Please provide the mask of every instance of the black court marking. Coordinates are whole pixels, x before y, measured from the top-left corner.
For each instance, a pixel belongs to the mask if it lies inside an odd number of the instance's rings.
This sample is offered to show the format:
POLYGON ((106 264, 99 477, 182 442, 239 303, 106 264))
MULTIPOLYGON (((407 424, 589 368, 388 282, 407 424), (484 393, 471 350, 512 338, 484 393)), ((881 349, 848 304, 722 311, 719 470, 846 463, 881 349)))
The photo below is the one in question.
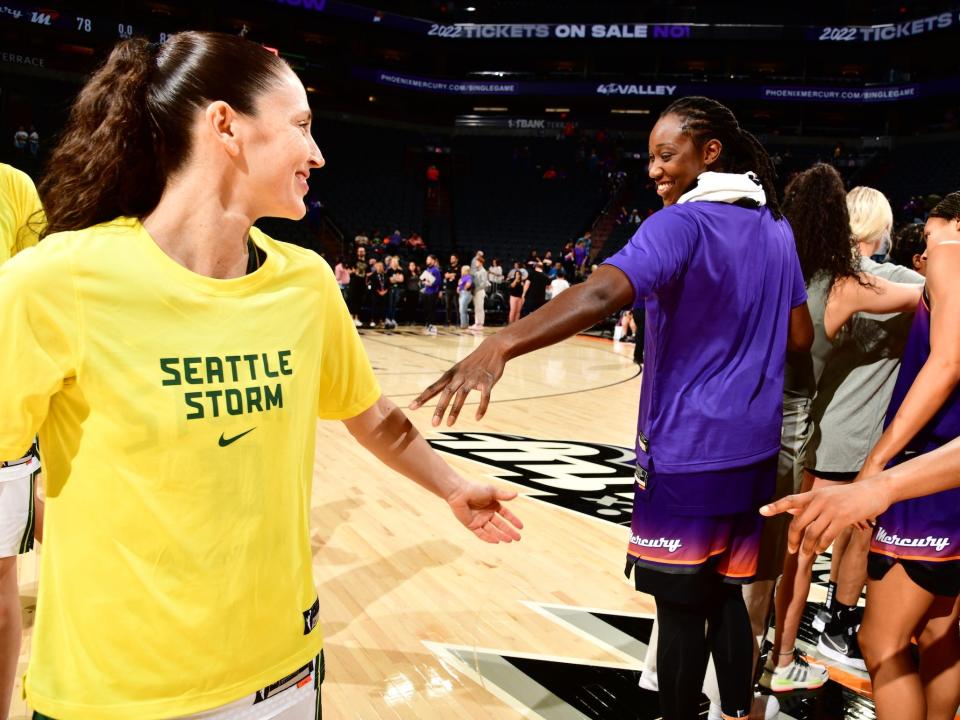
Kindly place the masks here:
MULTIPOLYGON (((566 704, 593 720, 659 720, 661 715, 657 693, 638 687, 640 671, 603 667, 541 659, 522 658, 503 655, 504 660, 555 695, 566 704)), ((701 715, 705 717, 710 701, 701 696, 701 715)))
POLYGON ((632 515, 632 494, 636 458, 633 450, 617 446, 598 443, 556 440, 545 440, 501 433, 443 431, 427 441, 436 450, 496 468, 495 477, 528 489, 528 497, 589 517, 622 526, 629 526, 632 515))
POLYGON ((590 614, 614 628, 630 636, 643 642, 648 643, 651 636, 654 623, 652 618, 644 617, 621 615, 614 613, 591 612, 590 614))
MULTIPOLYGON (((627 378, 603 385, 562 392, 503 399, 498 400, 491 397, 489 404, 498 404, 530 400, 534 400, 568 396, 614 387, 632 381, 642 374, 642 367, 637 366, 635 372, 627 378)), ((413 353, 436 360, 448 363, 448 368, 457 363, 459 360, 451 360, 392 343, 387 343, 369 338, 373 342, 378 342, 394 349, 398 349, 413 353)), ((421 393, 394 394, 390 398, 416 398, 421 393)), ((463 406, 479 405, 481 401, 468 399, 463 406)), ((615 355, 619 357, 625 357, 618 353, 603 350, 599 348, 589 348, 602 352, 615 355)), ((423 407, 436 407, 436 403, 423 405, 423 407)))
MULTIPOLYGON (((574 710, 593 720, 661 720, 658 693, 639 688, 640 669, 595 664, 590 661, 544 655, 518 654, 479 648, 461 653, 460 658, 485 681, 522 704, 521 698, 529 696, 530 680, 543 690, 535 695, 539 705, 532 710, 548 720, 555 717, 570 717, 570 710, 574 710), (477 657, 489 658, 482 662, 475 662, 477 657)), ((876 715, 871 701, 832 681, 819 690, 777 695, 781 720, 875 720, 876 715)), ((653 620, 649 618, 620 615, 614 612, 583 610, 583 614, 591 616, 632 637, 644 645, 649 643, 653 620)), ((700 696, 700 718, 706 718, 709 707, 708 698, 700 696)), ((604 631, 598 630, 598 635, 588 631, 588 637, 604 647, 604 631)))

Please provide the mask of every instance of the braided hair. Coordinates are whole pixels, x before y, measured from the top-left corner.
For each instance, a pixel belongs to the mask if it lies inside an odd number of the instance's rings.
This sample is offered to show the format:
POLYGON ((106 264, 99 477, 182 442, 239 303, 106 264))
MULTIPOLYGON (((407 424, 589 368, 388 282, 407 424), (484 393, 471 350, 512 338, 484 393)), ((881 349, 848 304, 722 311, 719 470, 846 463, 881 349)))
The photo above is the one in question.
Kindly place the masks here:
POLYGON ((960 192, 951 192, 940 200, 929 213, 929 217, 951 220, 960 219, 960 192))
POLYGON ((775 219, 783 218, 775 187, 776 172, 768 153, 755 136, 741 127, 731 110, 717 101, 701 96, 688 96, 674 101, 661 113, 660 118, 672 114, 682 118, 681 132, 691 137, 698 148, 711 139, 719 140, 723 147, 717 162, 717 170, 734 173, 754 172, 759 179, 766 195, 766 203, 775 219))

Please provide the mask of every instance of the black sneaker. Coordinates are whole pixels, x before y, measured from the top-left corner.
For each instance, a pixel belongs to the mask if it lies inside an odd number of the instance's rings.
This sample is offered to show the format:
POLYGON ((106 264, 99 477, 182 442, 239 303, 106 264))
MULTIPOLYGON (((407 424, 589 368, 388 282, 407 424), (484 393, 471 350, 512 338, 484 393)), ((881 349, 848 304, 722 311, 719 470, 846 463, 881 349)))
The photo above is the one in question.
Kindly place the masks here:
POLYGON ((863 671, 867 670, 859 645, 855 628, 849 627, 841 632, 835 634, 830 632, 834 628, 829 628, 821 634, 816 648, 821 655, 834 661, 863 671))

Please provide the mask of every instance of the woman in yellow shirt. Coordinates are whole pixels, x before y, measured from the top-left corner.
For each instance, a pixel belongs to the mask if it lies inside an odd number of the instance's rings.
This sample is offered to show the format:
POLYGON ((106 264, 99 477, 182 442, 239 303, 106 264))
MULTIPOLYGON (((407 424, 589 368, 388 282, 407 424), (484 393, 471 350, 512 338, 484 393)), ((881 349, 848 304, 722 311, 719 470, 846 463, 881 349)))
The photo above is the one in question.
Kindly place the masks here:
POLYGON ((47 485, 46 527, 32 655, 24 686, 37 716, 68 720, 229 716, 248 706, 243 717, 298 720, 318 716, 323 663, 308 528, 317 417, 343 421, 353 437, 388 465, 446 500, 457 518, 485 542, 516 541, 521 523, 502 503, 515 494, 465 481, 438 457, 394 403, 382 396, 330 268, 311 251, 275 241, 252 226, 260 216, 302 218, 309 173, 325 163, 310 133, 311 113, 303 86, 284 61, 254 43, 224 34, 186 32, 159 46, 134 39, 120 43, 80 93, 40 189, 49 221, 45 241, 0 268, 0 316, 4 333, 18 338, 18 352, 0 356, 0 458, 21 455, 39 428, 47 485))

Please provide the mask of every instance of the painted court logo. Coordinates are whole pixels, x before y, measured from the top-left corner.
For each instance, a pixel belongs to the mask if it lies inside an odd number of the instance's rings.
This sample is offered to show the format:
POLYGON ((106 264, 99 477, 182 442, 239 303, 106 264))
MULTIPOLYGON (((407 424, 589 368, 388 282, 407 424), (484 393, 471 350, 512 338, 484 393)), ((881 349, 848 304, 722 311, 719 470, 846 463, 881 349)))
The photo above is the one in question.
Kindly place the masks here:
POLYGON ((919 538, 912 538, 902 537, 896 534, 890 535, 883 527, 879 527, 876 534, 875 540, 879 543, 898 547, 919 548, 932 548, 940 553, 952 543, 949 537, 934 537, 930 536, 919 538))
POLYGON ((529 488, 527 496, 597 519, 620 525, 629 525, 631 520, 636 466, 635 450, 605 444, 560 440, 545 440, 507 434, 472 432, 446 432, 428 441, 434 449, 497 468, 496 477, 529 488))

